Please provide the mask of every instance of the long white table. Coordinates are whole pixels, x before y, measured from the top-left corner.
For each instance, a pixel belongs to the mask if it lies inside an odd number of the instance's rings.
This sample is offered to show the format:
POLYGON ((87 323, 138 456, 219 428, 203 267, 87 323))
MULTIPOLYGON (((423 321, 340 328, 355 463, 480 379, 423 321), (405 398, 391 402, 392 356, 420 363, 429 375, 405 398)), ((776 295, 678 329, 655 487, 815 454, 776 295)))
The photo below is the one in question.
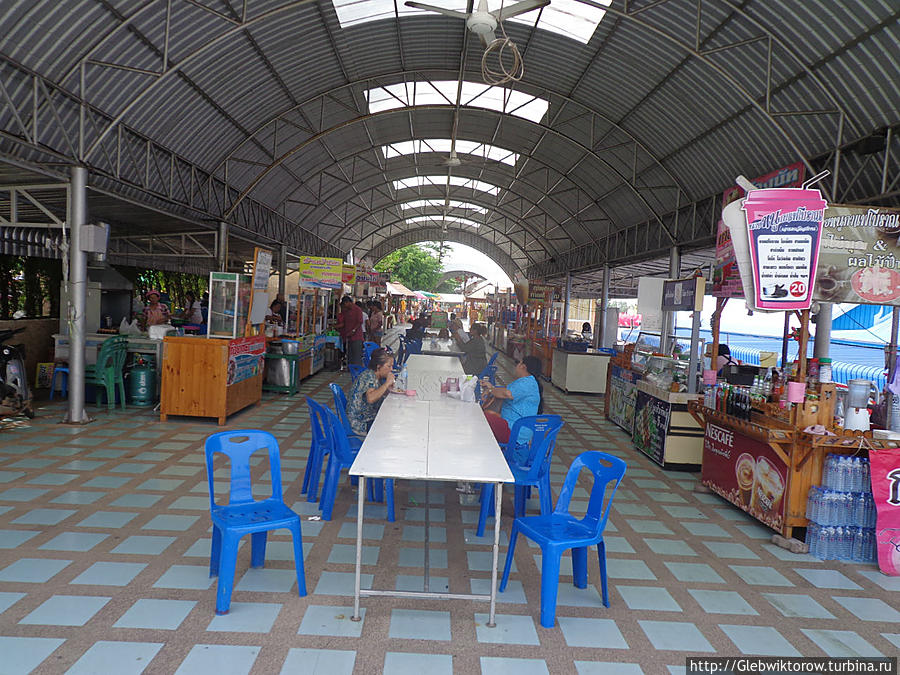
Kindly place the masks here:
POLYGON ((417 398, 421 400, 440 400, 442 396, 440 391, 442 383, 449 377, 458 377, 460 384, 466 377, 458 358, 447 358, 443 356, 415 354, 410 356, 406 363, 408 379, 407 388, 417 392, 417 398))
MULTIPOLYGON (((360 620, 360 596, 386 596, 420 598, 447 598, 490 601, 489 626, 494 626, 497 585, 502 484, 515 481, 482 411, 478 405, 443 397, 434 400, 390 394, 383 404, 349 472, 353 476, 433 481, 464 481, 476 483, 495 483, 495 517, 491 587, 490 595, 365 589, 361 589, 361 557, 365 490, 360 490, 357 517, 356 571, 353 620, 360 620)), ((436 373, 445 377, 459 374, 462 378, 462 369, 457 359, 412 355, 407 365, 411 382, 415 377, 419 382, 436 373), (428 369, 437 366, 431 359, 452 363, 437 371, 428 369)), ((428 550, 425 550, 425 589, 428 588, 428 550)), ((426 502, 426 534, 428 529, 426 502)))
POLYGON ((448 338, 430 338, 426 336, 422 341, 422 346, 421 355, 429 355, 446 357, 448 356, 459 357, 466 354, 459 348, 454 339, 448 338))

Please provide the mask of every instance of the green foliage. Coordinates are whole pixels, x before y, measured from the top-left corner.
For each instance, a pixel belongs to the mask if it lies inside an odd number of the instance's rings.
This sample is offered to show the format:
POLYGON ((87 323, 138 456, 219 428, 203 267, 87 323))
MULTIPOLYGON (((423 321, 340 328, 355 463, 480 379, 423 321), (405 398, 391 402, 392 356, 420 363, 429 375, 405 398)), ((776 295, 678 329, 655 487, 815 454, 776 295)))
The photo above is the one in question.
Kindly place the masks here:
POLYGON ((439 257, 440 246, 430 243, 407 246, 392 252, 374 266, 377 271, 390 271, 392 280, 401 283, 411 290, 420 290, 432 292, 439 282, 442 271, 442 264, 439 257))
POLYGON ((0 319, 10 319, 17 310, 24 310, 27 317, 59 316, 59 299, 61 275, 61 261, 52 259, 21 256, 1 255, 0 260, 0 319))

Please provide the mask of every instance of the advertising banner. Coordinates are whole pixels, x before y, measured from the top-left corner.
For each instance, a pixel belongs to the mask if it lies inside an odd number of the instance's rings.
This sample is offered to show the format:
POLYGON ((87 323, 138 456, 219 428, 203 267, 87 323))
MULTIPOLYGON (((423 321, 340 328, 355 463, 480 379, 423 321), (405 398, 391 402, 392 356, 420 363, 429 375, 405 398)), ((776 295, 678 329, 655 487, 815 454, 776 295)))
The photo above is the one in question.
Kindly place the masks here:
POLYGON ((301 256, 299 262, 299 272, 300 286, 308 288, 319 288, 340 289, 342 284, 343 262, 340 258, 331 258, 308 256, 301 256))
POLYGON ((266 349, 265 335, 260 335, 232 340, 229 345, 226 386, 229 386, 254 377, 262 372, 264 364, 264 356, 266 349))
POLYGON ((529 304, 546 304, 552 300, 554 287, 544 284, 529 281, 528 288, 528 300, 529 304))
POLYGON ((873 495, 877 514, 876 529, 876 543, 879 568, 885 575, 900 576, 900 448, 870 451, 870 472, 873 495))
POLYGON ((664 281, 661 310, 666 311, 702 311, 702 299, 705 288, 705 280, 701 277, 693 277, 685 279, 669 280, 664 281))
POLYGON ((787 486, 788 467, 770 446, 723 427, 708 423, 705 430, 701 476, 702 483, 716 493, 770 527, 781 532, 783 527, 785 505, 783 496, 787 486))
POLYGON ((616 365, 610 365, 611 371, 608 395, 609 403, 609 419, 629 433, 632 433, 636 398, 636 383, 640 378, 639 374, 616 365))
POLYGON ((817 189, 777 188, 751 191, 742 208, 746 215, 753 281, 754 304, 761 309, 783 311, 808 309, 811 303, 826 203, 817 189))
MULTIPOLYGON (((715 260, 711 289, 711 294, 716 297, 744 297, 744 293, 736 256, 733 246, 730 231, 721 219, 718 224, 715 260)), ((800 187, 805 179, 805 164, 798 162, 753 179, 752 183, 761 188, 787 188, 800 187)), ((737 185, 723 191, 722 208, 745 196, 744 190, 737 185)))
POLYGON ((633 443, 637 449, 647 455, 656 463, 662 465, 664 462, 665 444, 671 410, 671 404, 638 389, 636 397, 632 435, 633 443))
POLYGON ((255 256, 253 276, 253 290, 267 290, 273 255, 272 251, 259 248, 255 248, 255 256))
POLYGON ((356 265, 343 264, 342 269, 342 283, 347 284, 352 286, 356 281, 356 265))
POLYGON ((814 299, 827 302, 890 305, 900 305, 900 209, 887 209, 879 207, 848 205, 829 205, 825 212, 814 299))

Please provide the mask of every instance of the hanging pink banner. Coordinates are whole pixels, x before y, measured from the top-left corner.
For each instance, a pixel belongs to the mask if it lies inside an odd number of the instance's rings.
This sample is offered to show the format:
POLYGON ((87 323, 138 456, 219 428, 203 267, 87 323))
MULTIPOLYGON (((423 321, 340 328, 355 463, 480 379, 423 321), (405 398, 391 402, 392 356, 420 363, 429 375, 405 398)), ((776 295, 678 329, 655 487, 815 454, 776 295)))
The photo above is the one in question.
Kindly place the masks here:
POLYGON ((879 569, 885 574, 900 577, 900 448, 889 449, 870 451, 870 471, 873 495, 877 510, 876 541, 879 569))

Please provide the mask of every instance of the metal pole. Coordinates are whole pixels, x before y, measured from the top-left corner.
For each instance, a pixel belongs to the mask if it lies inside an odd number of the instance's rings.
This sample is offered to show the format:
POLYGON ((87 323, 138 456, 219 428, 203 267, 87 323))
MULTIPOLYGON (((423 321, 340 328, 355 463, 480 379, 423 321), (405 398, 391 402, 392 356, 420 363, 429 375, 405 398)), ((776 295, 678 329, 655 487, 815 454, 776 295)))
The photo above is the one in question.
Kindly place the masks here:
POLYGON ((566 336, 568 333, 568 326, 570 310, 571 294, 571 289, 572 281, 571 274, 567 272, 566 277, 566 285, 564 309, 563 317, 562 336, 566 336))
MULTIPOLYGON (((669 344, 669 334, 674 332, 674 315, 669 312, 663 312, 661 338, 660 336, 661 353, 668 354, 671 348, 669 344)), ((673 246, 670 251, 669 266, 669 279, 680 279, 680 266, 681 260, 679 246, 673 246)))
POLYGON ((227 271, 228 250, 228 224, 225 222, 219 222, 219 229, 218 254, 218 267, 220 272, 224 272, 227 271))
POLYGON ((603 269, 603 277, 600 304, 600 314, 598 324, 598 330, 595 330, 594 347, 610 347, 612 342, 607 334, 608 308, 610 288, 610 269, 607 264, 603 269))
POLYGON ((68 209, 67 218, 70 229, 69 296, 69 306, 67 310, 70 354, 69 358, 68 411, 64 422, 72 424, 83 424, 91 421, 84 410, 85 362, 85 317, 87 298, 87 257, 82 248, 82 228, 86 223, 88 215, 86 198, 87 168, 73 165, 70 169, 70 186, 68 194, 68 209))
POLYGON ((282 243, 279 254, 279 270, 278 293, 279 297, 284 298, 286 290, 287 260, 287 246, 282 243))
POLYGON ((830 339, 832 327, 832 313, 833 307, 832 303, 820 303, 820 308, 816 318, 816 330, 814 340, 814 356, 819 359, 824 358, 828 358, 830 353, 830 339))

